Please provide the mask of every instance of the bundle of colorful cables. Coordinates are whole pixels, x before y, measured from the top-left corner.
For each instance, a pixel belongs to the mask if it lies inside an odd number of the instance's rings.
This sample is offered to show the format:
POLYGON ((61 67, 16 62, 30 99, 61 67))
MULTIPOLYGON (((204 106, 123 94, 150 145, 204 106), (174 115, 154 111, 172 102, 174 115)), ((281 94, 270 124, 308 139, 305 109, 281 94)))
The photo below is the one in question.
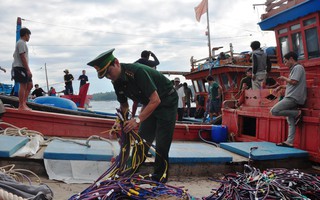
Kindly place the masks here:
POLYGON ((320 175, 313 175, 296 170, 280 169, 268 169, 262 172, 260 170, 245 164, 244 173, 228 174, 224 176, 222 180, 215 180, 216 182, 220 182, 221 184, 219 188, 214 190, 212 195, 203 198, 203 200, 217 200, 219 199, 229 200, 251 199, 249 200, 272 199, 289 199, 303 199, 307 200, 316 199, 320 199, 320 175))
POLYGON ((151 180, 151 175, 147 175, 143 176, 136 173, 141 164, 145 161, 146 157, 145 152, 145 146, 150 147, 152 146, 148 144, 135 131, 131 131, 128 133, 124 133, 123 129, 129 113, 122 114, 120 110, 117 110, 118 119, 121 129, 121 134, 116 133, 119 140, 120 148, 120 152, 109 169, 103 174, 90 186, 81 193, 73 195, 69 200, 84 200, 99 199, 103 200, 108 199, 142 199, 157 198, 163 196, 175 197, 178 199, 191 199, 190 195, 187 194, 185 190, 164 184, 151 180))

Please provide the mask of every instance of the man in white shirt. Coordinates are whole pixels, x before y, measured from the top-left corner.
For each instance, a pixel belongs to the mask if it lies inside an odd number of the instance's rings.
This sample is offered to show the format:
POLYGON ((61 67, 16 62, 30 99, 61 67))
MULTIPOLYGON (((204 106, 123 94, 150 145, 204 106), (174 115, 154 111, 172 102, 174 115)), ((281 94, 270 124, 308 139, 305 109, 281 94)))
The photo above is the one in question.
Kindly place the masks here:
POLYGON ((182 121, 183 120, 183 116, 184 112, 185 102, 184 100, 185 96, 184 89, 182 84, 180 84, 180 80, 177 76, 174 80, 174 87, 176 90, 178 94, 179 99, 178 100, 178 121, 182 121))
POLYGON ((13 64, 12 62, 13 72, 13 78, 16 82, 20 84, 19 93, 19 110, 31 110, 27 105, 26 103, 31 89, 32 89, 33 85, 32 78, 32 74, 29 66, 29 62, 28 49, 26 42, 28 42, 30 38, 31 33, 29 29, 25 28, 21 28, 20 31, 20 38, 16 44, 15 50, 13 55, 14 59, 13 64))

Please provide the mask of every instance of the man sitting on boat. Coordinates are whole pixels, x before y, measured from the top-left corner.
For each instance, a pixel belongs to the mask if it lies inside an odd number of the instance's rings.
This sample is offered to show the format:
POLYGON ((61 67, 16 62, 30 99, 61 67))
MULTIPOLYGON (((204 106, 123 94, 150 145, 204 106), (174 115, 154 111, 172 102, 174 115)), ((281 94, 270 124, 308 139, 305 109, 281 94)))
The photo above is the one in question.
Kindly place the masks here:
MULTIPOLYGON (((147 155, 149 149, 148 145, 151 145, 154 139, 156 140, 156 153, 154 172, 151 179, 161 182, 166 182, 168 177, 169 153, 174 131, 176 119, 178 101, 178 97, 177 93, 169 79, 159 72, 147 66, 136 63, 128 64, 120 63, 118 59, 113 56, 114 48, 102 54, 87 64, 94 67, 97 71, 100 79, 105 77, 111 80, 115 90, 120 106, 121 111, 126 114, 129 109, 128 98, 129 98, 136 102, 140 102, 143 106, 138 117, 133 117, 126 122, 123 131, 127 134, 139 126, 139 134, 141 138, 145 139, 148 144, 144 143, 145 149, 144 155, 147 155)), ((143 152, 137 152, 137 154, 142 154, 143 152)))
POLYGON ((295 127, 301 119, 301 111, 296 108, 304 104, 307 96, 306 79, 306 75, 305 70, 303 66, 297 62, 299 56, 294 52, 288 52, 284 57, 283 61, 285 65, 289 68, 290 72, 289 77, 280 76, 278 79, 286 82, 286 85, 281 85, 275 89, 275 92, 285 88, 285 97, 275 105, 271 110, 272 115, 277 116, 286 116, 288 124, 289 129, 288 130, 288 136, 287 140, 281 143, 277 144, 278 146, 289 147, 293 147, 293 144, 295 136, 295 127))
POLYGON ((240 86, 239 91, 235 96, 237 99, 238 97, 237 103, 237 107, 239 107, 242 103, 243 105, 244 99, 244 90, 252 89, 252 68, 250 67, 249 66, 246 70, 246 77, 242 78, 240 82, 240 86))
POLYGON ((46 93, 41 87, 40 88, 38 84, 35 84, 35 90, 31 93, 32 97, 32 98, 41 97, 39 96, 44 96, 45 93, 46 95, 46 93))

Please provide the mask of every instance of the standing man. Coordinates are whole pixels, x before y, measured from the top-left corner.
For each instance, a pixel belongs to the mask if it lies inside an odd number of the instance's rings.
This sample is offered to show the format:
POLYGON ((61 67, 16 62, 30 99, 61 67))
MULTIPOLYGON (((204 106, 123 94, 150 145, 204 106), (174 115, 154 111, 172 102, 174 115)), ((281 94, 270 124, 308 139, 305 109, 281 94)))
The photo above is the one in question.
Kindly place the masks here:
POLYGON ((190 88, 188 86, 186 82, 184 83, 183 83, 185 98, 186 111, 187 117, 190 117, 190 112, 191 102, 193 98, 192 92, 190 88))
POLYGON ((267 73, 270 72, 271 68, 271 64, 270 60, 267 55, 260 47, 260 42, 258 41, 253 41, 250 46, 252 50, 252 61, 253 65, 252 70, 253 75, 252 76, 252 89, 260 89, 262 88, 267 76, 267 73))
MULTIPOLYGON (((139 126, 139 135, 150 144, 156 139, 156 150, 157 154, 155 160, 154 174, 152 175, 152 179, 161 182, 166 182, 168 176, 167 171, 169 163, 168 155, 172 140, 175 126, 175 120, 177 109, 178 96, 171 82, 163 75, 159 72, 148 67, 134 63, 135 64, 128 64, 120 63, 118 59, 113 56, 114 49, 113 49, 101 54, 92 61, 88 63, 89 66, 93 66, 97 71, 100 79, 105 77, 111 80, 115 90, 120 106, 121 111, 124 113, 129 109, 128 102, 128 98, 143 105, 141 112, 138 117, 129 119, 125 124, 124 131, 127 133, 139 126)), ((145 145, 145 154, 146 156, 149 149, 145 145)))
POLYGON ((87 80, 88 82, 88 77, 86 75, 86 70, 82 70, 82 75, 79 76, 78 80, 80 80, 80 85, 79 92, 81 88, 85 83, 86 85, 87 80))
POLYGON ((176 77, 174 80, 174 87, 177 92, 179 100, 178 98, 178 106, 177 110, 178 114, 178 121, 182 121, 183 119, 185 103, 185 96, 184 89, 182 84, 180 84, 180 80, 179 77, 176 77))
POLYGON ((213 121, 213 115, 218 116, 220 115, 221 106, 221 102, 222 88, 213 78, 213 77, 209 75, 207 78, 208 84, 209 82, 210 105, 209 109, 210 123, 214 122, 213 121))
POLYGON ((141 58, 134 63, 138 63, 146 65, 154 69, 156 69, 156 66, 160 64, 159 60, 158 59, 154 53, 150 51, 145 50, 141 52, 141 58), (152 56, 154 60, 149 60, 150 55, 152 56))
POLYGON ((13 56, 14 59, 12 65, 12 77, 15 81, 16 82, 20 84, 19 93, 19 105, 18 109, 21 110, 31 110, 27 105, 26 103, 31 89, 32 89, 33 85, 32 79, 32 75, 31 71, 29 67, 29 63, 28 48, 26 42, 30 41, 30 37, 31 33, 29 29, 25 28, 21 28, 20 31, 20 38, 16 44, 15 50, 13 56))
POLYGON ((64 94, 67 95, 73 95, 73 89, 72 82, 74 79, 73 75, 69 73, 69 70, 67 69, 64 70, 65 76, 64 74, 65 89, 64 94))
POLYGON ((283 61, 285 65, 289 68, 290 72, 289 77, 280 76, 278 79, 286 82, 286 85, 281 85, 276 88, 274 92, 280 91, 281 89, 285 89, 285 97, 275 105, 273 107, 271 110, 272 115, 277 116, 286 116, 289 128, 288 133, 288 137, 286 141, 281 143, 277 144, 277 146, 289 147, 293 147, 293 145, 295 134, 295 127, 301 119, 301 110, 297 110, 297 106, 304 104, 306 99, 307 94, 306 81, 306 77, 305 70, 303 66, 297 62, 298 57, 296 53, 292 52, 288 52, 284 57, 283 61))

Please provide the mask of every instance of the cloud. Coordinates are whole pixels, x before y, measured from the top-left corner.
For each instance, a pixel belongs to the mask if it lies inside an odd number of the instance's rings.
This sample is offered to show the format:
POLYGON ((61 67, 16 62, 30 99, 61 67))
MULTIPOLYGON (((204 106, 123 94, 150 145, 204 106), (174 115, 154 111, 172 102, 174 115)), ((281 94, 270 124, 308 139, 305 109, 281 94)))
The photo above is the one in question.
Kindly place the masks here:
MULTIPOLYGON (((10 71, 15 42, 16 22, 18 16, 26 20, 21 22, 32 31, 32 35, 28 44, 29 48, 30 67, 33 73, 33 81, 45 89, 46 83, 44 68, 45 63, 47 67, 49 84, 55 86, 58 91, 63 89, 63 70, 67 68, 74 76, 76 80, 81 73, 82 69, 86 69, 91 85, 89 91, 91 93, 113 91, 112 83, 106 79, 98 79, 95 70, 85 64, 101 53, 112 48, 116 48, 115 54, 121 62, 133 62, 140 57, 140 52, 145 49, 152 50, 157 56, 161 63, 158 69, 163 70, 190 71, 190 56, 200 59, 208 55, 207 39, 205 35, 206 27, 206 15, 202 16, 200 23, 195 20, 194 7, 199 4, 201 0, 157 0, 149 1, 137 0, 133 1, 119 0, 94 0, 90 1, 80 0, 50 0, 42 1, 4 0, 1 2, 0 13, 1 18, 0 27, 6 27, 0 30, 2 38, 0 42, 0 65, 10 71)), ((257 25, 263 12, 264 7, 253 9, 252 0, 225 0, 223 1, 209 1, 209 13, 211 33, 211 46, 224 46, 223 51, 229 51, 229 43, 233 44, 235 52, 249 50, 249 43, 254 40, 260 40, 263 45, 275 45, 274 33, 268 32, 262 33, 257 25)), ((1 75, 0 82, 11 83, 9 72, 1 75)), ((74 89, 78 93, 79 81, 74 81, 74 89)), ((264 0, 258 0, 253 3, 264 3, 264 0)), ((172 75, 169 79, 173 79, 172 75)))

